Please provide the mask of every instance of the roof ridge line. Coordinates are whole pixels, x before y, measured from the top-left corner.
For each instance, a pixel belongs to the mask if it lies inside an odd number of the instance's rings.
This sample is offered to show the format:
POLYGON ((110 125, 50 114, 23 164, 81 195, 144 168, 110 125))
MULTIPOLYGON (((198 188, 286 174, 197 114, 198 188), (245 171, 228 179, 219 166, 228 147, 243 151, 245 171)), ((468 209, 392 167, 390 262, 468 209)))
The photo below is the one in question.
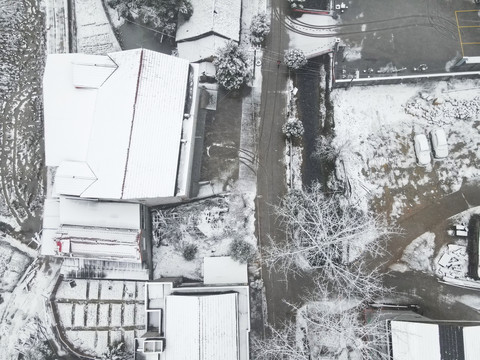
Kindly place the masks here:
POLYGON ((124 173, 121 190, 120 199, 123 199, 127 172, 129 160, 130 150, 132 137, 134 122, 136 110, 136 106, 138 97, 140 80, 142 70, 144 49, 142 48, 141 50, 138 70, 136 90, 135 93, 135 98, 134 100, 132 116, 130 132, 126 158, 124 173))

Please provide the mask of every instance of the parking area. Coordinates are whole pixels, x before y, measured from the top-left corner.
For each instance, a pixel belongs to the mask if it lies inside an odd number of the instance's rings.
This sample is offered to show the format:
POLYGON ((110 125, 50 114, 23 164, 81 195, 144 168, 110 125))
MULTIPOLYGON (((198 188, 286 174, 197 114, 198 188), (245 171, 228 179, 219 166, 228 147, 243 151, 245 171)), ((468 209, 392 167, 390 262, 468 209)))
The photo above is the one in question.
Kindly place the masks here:
POLYGON ((448 71, 480 71, 480 66, 468 64, 456 66, 463 56, 478 56, 480 52, 480 19, 479 15, 480 5, 475 4, 473 0, 444 1, 440 0, 407 0, 394 2, 379 0, 350 0, 346 10, 340 14, 340 24, 337 28, 337 36, 341 41, 336 59, 337 78, 348 78, 354 76, 358 69, 360 77, 369 77, 395 75, 414 75, 440 73, 448 71))
POLYGON ((476 56, 480 56, 480 22, 479 9, 475 9, 473 10, 461 10, 455 11, 455 14, 461 47, 463 56, 469 57, 476 56))
POLYGON ((76 279, 72 281, 66 280, 61 282, 55 295, 54 309, 60 321, 59 329, 70 343, 71 347, 85 354, 97 357, 103 355, 109 346, 124 342, 127 348, 133 348, 134 338, 142 335, 145 329, 144 283, 131 281, 90 280, 76 279))

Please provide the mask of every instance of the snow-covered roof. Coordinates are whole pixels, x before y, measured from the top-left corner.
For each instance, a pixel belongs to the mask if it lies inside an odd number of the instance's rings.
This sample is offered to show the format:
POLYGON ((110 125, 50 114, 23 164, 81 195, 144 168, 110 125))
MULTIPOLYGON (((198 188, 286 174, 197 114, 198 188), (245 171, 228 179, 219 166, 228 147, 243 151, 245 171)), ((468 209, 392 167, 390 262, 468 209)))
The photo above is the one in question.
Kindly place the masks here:
POLYGON ((437 323, 431 322, 420 322, 396 320, 390 321, 391 335, 391 351, 393 360, 438 360, 443 359, 442 354, 449 354, 450 358, 469 360, 477 359, 480 352, 480 344, 478 341, 480 334, 480 325, 443 321, 437 323))
POLYGON ((247 264, 242 264, 232 259, 232 258, 228 256, 226 257, 204 257, 204 284, 244 284, 248 283, 247 264))
POLYGON ((177 43, 179 57, 186 59, 192 62, 200 61, 205 59, 209 59, 214 56, 219 48, 223 48, 229 40, 217 35, 210 35, 193 40, 184 42, 177 43))
POLYGON ((183 16, 179 16, 176 37, 176 41, 179 42, 196 38, 213 33, 232 40, 239 42, 241 10, 241 1, 211 0, 192 0, 193 13, 189 20, 185 20, 183 16))
POLYGON ((42 254, 101 260, 111 260, 141 263, 140 243, 141 233, 141 205, 132 203, 105 202, 85 199, 68 198, 62 196, 58 199, 45 199, 42 238, 42 254))
POLYGON ((44 78, 45 146, 46 166, 65 166, 65 162, 82 162, 88 165, 96 180, 90 183, 91 178, 78 180, 77 175, 61 170, 62 184, 55 189, 63 194, 78 195, 79 190, 82 197, 114 199, 137 199, 175 196, 181 136, 189 69, 189 61, 143 49, 137 49, 101 56, 74 54, 56 54, 48 56, 44 78))
POLYGON ((465 360, 473 360, 478 359, 480 352, 480 326, 468 326, 463 328, 463 334, 464 352, 465 360))
POLYGON ((411 322, 405 321, 391 321, 391 341, 393 360, 440 360, 440 351, 439 330, 437 324, 411 322))
POLYGON ((60 224, 67 225, 102 228, 131 229, 141 229, 140 218, 140 205, 132 203, 106 202, 98 201, 92 201, 80 199, 62 197, 60 200, 60 224))
POLYGON ((229 293, 225 294, 199 295, 172 295, 166 297, 166 327, 165 331, 167 342, 165 350, 165 360, 233 360, 239 358, 238 332, 238 316, 237 293, 229 293))

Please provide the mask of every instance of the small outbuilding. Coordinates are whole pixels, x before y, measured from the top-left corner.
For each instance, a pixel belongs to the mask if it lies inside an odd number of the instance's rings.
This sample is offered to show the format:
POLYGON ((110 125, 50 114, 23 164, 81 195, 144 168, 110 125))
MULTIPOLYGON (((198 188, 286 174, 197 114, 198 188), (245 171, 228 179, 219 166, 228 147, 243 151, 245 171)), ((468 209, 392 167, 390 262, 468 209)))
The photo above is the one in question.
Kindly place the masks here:
POLYGON ((185 19, 180 13, 177 27, 176 38, 179 56, 192 62, 196 62, 204 60, 211 60, 218 49, 224 47, 228 41, 234 41, 238 43, 240 39, 241 5, 241 0, 233 1, 205 0, 192 0, 193 14, 189 19, 185 19))

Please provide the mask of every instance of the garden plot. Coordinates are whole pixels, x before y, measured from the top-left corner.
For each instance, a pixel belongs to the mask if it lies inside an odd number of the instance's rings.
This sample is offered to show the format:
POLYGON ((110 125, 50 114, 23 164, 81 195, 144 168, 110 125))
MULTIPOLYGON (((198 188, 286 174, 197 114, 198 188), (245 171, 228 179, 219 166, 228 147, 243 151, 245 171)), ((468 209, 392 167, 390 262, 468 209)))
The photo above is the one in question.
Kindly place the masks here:
POLYGON ((230 246, 233 241, 244 240, 252 246, 256 247, 256 240, 254 236, 254 208, 252 200, 244 194, 233 192, 227 196, 213 198, 175 207, 165 210, 154 210, 152 214, 154 243, 153 250, 154 278, 174 276, 182 276, 192 279, 202 279, 202 272, 203 258, 207 256, 224 256, 230 254, 230 246))
POLYGON ((331 186, 345 191, 350 197, 352 203, 359 203, 365 210, 370 204, 379 212, 386 213, 395 219, 423 204, 430 203, 448 194, 459 190, 464 181, 480 178, 480 162, 477 153, 480 142, 480 98, 477 90, 480 84, 479 80, 453 80, 449 82, 431 82, 420 84, 387 85, 366 87, 354 87, 347 90, 341 89, 332 92, 332 100, 335 107, 335 136, 332 143, 336 157, 336 179, 330 179, 331 186), (426 167, 417 166, 413 144, 414 135, 420 133, 428 134, 434 127, 442 127, 447 134, 449 146, 449 156, 442 160, 434 160, 426 167))
POLYGON ((87 298, 87 280, 77 280, 72 281, 62 281, 57 290, 56 295, 55 295, 57 299, 84 300, 88 299, 87 298))
POLYGON ((100 298, 101 300, 123 299, 124 282, 120 281, 102 281, 101 285, 100 298))
POLYGON ((75 279, 73 288, 70 280, 64 280, 59 285, 54 303, 53 310, 58 314, 59 322, 59 331, 63 332, 73 348, 90 356, 99 357, 105 353, 108 347, 120 341, 125 341, 124 334, 138 329, 140 335, 144 334, 145 328, 143 283, 137 283, 133 281, 107 280, 89 280, 75 279))
POLYGON ((17 284, 31 260, 27 255, 17 250, 6 243, 0 242, 0 292, 11 292, 17 284))

